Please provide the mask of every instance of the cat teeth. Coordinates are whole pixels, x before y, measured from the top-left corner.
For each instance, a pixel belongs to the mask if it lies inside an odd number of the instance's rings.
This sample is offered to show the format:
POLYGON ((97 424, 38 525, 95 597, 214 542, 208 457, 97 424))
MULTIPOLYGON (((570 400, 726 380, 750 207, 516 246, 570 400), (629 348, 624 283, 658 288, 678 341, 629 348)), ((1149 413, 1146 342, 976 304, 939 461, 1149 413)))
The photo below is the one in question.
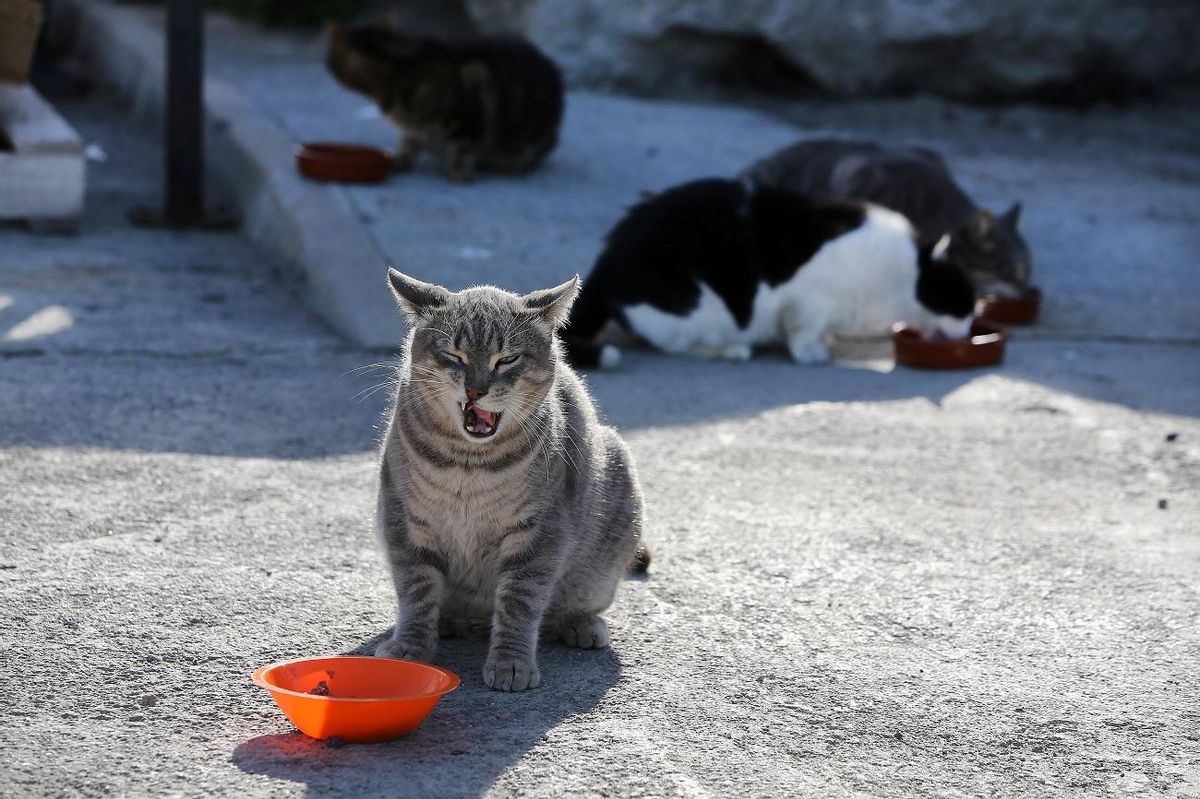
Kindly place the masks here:
POLYGON ((478 438, 490 437, 497 429, 501 413, 493 412, 489 423, 471 403, 467 402, 463 414, 463 428, 470 434, 478 438))

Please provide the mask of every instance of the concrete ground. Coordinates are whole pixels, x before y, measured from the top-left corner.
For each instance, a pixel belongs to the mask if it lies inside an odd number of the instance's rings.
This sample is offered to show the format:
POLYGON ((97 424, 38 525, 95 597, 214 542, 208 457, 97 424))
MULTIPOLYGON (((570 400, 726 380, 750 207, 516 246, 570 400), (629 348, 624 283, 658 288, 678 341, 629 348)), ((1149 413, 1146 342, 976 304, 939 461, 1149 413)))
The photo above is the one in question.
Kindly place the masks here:
MULTIPOLYGON (((482 686, 482 645, 448 641, 436 659, 464 679, 414 734, 390 744, 333 748, 298 735, 248 677, 256 665, 297 655, 368 650, 391 624, 390 585, 370 531, 375 439, 385 397, 367 392, 381 377, 347 372, 387 357, 347 346, 272 286, 270 261, 235 235, 130 230, 123 209, 157 199, 157 144, 129 126, 102 96, 59 106, 110 158, 91 165, 88 219, 77 238, 0 231, 0 524, 0 671, 11 684, 0 733, 0 795, 795 796, 1200 796, 1200 386, 1195 214, 1200 158, 1172 141, 1176 129, 1151 113, 1137 141, 1121 139, 1119 113, 1077 120, 1080 155, 1072 161, 1065 122, 1043 147, 1024 133, 1030 112, 1014 112, 957 143, 971 187, 996 204, 1023 187, 1039 278, 1051 297, 1045 324, 1020 337, 1002 368, 964 373, 888 372, 888 366, 799 368, 770 356, 741 366, 632 354, 623 370, 588 376, 603 412, 629 439, 646 489, 656 561, 649 579, 625 583, 609 615, 614 646, 598 654, 544 646, 541 689, 512 696, 482 686), (1087 166, 1087 151, 1112 157, 1087 166)), ((389 208, 388 196, 480 213, 468 196, 517 197, 522 185, 489 180, 462 190, 422 174, 355 196, 360 209, 389 208)), ((473 215, 452 229, 409 230, 414 254, 452 246, 487 249, 504 284, 538 279, 503 242, 471 235, 473 215)), ((594 234, 592 211, 575 221, 566 208, 562 223, 539 226, 574 253, 594 234)), ((571 156, 569 144, 541 180, 553 181, 571 156)), ((733 129, 748 112, 709 112, 733 129)), ((919 103, 896 115, 919 130, 919 103)), ((447 256, 447 274, 475 274, 447 256)))

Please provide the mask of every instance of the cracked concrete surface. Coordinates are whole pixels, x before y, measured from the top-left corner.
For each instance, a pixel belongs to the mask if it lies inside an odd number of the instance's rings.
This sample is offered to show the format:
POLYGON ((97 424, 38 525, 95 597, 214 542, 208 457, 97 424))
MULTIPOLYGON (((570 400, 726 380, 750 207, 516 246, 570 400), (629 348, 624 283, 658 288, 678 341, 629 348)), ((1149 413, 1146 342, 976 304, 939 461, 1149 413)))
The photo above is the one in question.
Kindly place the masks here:
MULTIPOLYGON (((436 659, 465 680, 411 737, 384 745, 331 748, 298 735, 248 678, 254 666, 286 657, 367 649, 391 624, 390 586, 370 530, 376 426, 385 401, 379 393, 355 399, 382 378, 349 370, 387 358, 343 345, 264 279, 271 265, 235 235, 129 230, 123 209, 157 198, 156 146, 97 97, 59 106, 111 159, 91 166, 89 212, 79 237, 36 237, 19 230, 0 230, 0 337, 49 306, 66 310, 68 327, 0 344, 0 669, 9 687, 0 734, 0 795, 473 796, 1196 796, 1200 791, 1200 420, 1200 373, 1194 335, 1181 342, 1099 340, 1086 329, 1062 340, 1022 337, 1001 369, 956 373, 886 372, 885 367, 800 369, 770 356, 741 366, 632 354, 624 370, 588 377, 605 415, 626 433, 646 486, 656 564, 648 580, 626 582, 610 614, 613 648, 597 653, 542 647, 543 688, 508 696, 481 686, 482 645, 447 641, 436 659)), ((1160 267, 1183 295, 1196 280, 1192 261, 1177 257, 1160 267)), ((1128 270, 1113 278, 1132 297, 1144 288, 1128 270)))

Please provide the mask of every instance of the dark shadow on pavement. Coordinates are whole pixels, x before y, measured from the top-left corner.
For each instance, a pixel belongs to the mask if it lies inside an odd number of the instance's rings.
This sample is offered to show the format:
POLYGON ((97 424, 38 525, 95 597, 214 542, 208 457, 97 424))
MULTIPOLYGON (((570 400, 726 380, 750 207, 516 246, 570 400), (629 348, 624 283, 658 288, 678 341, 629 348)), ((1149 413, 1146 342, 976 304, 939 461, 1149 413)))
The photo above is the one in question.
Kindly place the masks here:
POLYGON ((945 395, 981 374, 982 370, 911 374, 902 370, 890 373, 858 366, 835 365, 797 366, 780 353, 766 352, 745 363, 668 356, 650 352, 625 350, 621 367, 612 371, 595 371, 585 374, 605 418, 620 429, 631 430, 640 428, 703 423, 754 416, 776 408, 811 402, 879 402, 924 398, 936 404, 945 395))
POLYGON ((671 425, 688 425, 754 416, 772 409, 814 402, 851 402, 878 403, 923 398, 939 406, 947 396, 975 380, 1002 377, 1045 387, 1050 390, 1145 411, 1200 417, 1200 385, 1195 370, 1179 368, 1188 360, 1198 360, 1195 346, 1037 341, 1018 333, 1009 342, 1003 365, 968 370, 930 371, 887 366, 887 345, 880 353, 883 360, 867 363, 799 366, 777 352, 758 353, 751 362, 737 363, 668 356, 646 351, 625 350, 621 366, 617 370, 588 372, 585 376, 607 421, 624 430, 671 425))

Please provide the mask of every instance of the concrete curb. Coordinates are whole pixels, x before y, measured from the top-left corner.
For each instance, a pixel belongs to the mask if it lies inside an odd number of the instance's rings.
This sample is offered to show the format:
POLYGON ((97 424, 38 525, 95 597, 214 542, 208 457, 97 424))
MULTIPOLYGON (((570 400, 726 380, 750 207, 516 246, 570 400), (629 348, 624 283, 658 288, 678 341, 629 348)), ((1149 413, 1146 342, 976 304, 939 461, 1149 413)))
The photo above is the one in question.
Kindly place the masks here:
MULTIPOLYGON (((289 271, 284 277, 306 304, 341 335, 368 348, 394 348, 400 341, 404 325, 385 286, 386 259, 353 211, 346 193, 339 187, 312 183, 297 175, 292 157, 294 142, 229 83, 209 77, 205 81, 206 154, 213 172, 231 191, 242 215, 245 234, 259 247, 282 262, 289 271)), ((145 21, 137 9, 124 8, 101 0, 61 0, 51 5, 55 35, 89 65, 99 80, 129 99, 136 117, 161 125, 165 91, 165 45, 163 31, 145 21)))

